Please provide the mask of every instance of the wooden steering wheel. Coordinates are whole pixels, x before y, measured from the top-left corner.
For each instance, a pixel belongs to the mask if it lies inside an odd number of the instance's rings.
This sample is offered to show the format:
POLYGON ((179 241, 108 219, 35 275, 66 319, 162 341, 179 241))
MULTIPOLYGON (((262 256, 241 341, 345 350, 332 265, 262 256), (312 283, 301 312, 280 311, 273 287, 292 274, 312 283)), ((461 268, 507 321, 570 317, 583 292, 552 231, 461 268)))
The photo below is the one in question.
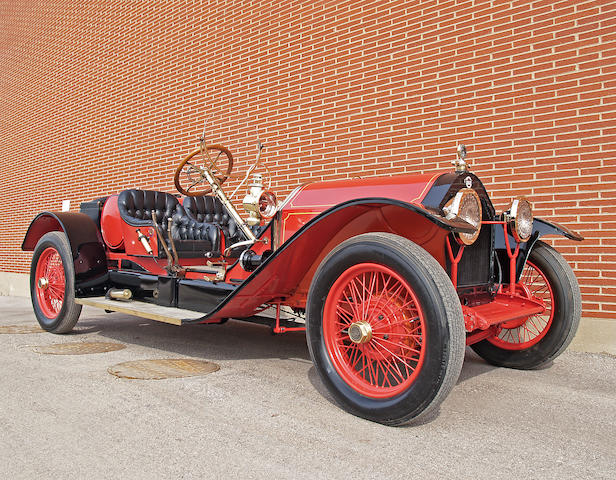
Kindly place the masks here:
POLYGON ((231 153, 226 147, 219 145, 208 145, 204 147, 199 147, 189 154, 178 166, 174 175, 174 183, 178 191, 187 196, 200 196, 208 194, 213 190, 207 178, 209 173, 210 178, 215 180, 221 186, 229 177, 233 167, 233 158, 231 153))

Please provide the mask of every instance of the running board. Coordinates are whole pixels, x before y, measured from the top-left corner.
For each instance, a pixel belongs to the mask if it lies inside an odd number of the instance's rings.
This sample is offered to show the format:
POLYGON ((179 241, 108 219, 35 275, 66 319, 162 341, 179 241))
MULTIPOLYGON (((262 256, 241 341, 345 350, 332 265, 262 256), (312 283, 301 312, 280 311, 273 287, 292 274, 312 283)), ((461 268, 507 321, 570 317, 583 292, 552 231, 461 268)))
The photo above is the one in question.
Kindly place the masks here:
POLYGON ((182 325, 184 320, 192 321, 205 317, 204 313, 188 310, 171 307, 167 307, 134 300, 128 301, 112 300, 102 296, 99 297, 76 298, 75 303, 102 309, 108 311, 119 312, 170 324, 177 325, 182 325))

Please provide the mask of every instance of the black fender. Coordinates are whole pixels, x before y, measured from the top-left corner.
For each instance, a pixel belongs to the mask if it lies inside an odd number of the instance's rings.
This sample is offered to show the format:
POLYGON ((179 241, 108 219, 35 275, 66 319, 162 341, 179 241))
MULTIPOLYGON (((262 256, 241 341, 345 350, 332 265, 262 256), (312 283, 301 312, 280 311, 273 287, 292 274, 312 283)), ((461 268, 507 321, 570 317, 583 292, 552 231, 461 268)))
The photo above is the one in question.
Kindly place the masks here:
MULTIPOLYGON (((387 231, 400 234, 390 227, 379 213, 388 208, 407 213, 407 224, 414 226, 412 219, 421 217, 434 224, 438 233, 438 241, 434 242, 444 255, 443 242, 449 232, 472 233, 475 227, 461 220, 449 220, 421 206, 387 198, 364 198, 351 200, 332 207, 311 219, 288 240, 263 261, 249 277, 215 306, 205 303, 201 306, 191 303, 190 308, 208 312, 204 317, 184 323, 198 323, 214 317, 233 317, 240 318, 250 316, 258 306, 275 298, 285 297, 293 292, 302 281, 306 282, 319 257, 324 255, 331 238, 331 232, 340 230, 351 222, 365 218, 367 212, 374 211, 373 220, 379 225, 376 230, 365 231, 387 231)), ((197 282, 191 282, 190 297, 197 298, 200 287, 197 282)), ((180 283, 178 307, 182 308, 184 292, 183 282, 180 283)), ((210 289, 210 282, 203 282, 203 291, 210 289)))
POLYGON ((65 232, 70 246, 74 264, 76 289, 105 283, 107 276, 107 265, 105 249, 94 221, 87 214, 72 212, 43 212, 36 216, 29 226, 21 247, 25 251, 33 251, 40 238, 47 233, 53 231, 65 232))
MULTIPOLYGON (((519 253, 516 262, 516 281, 519 280, 527 260, 533 248, 538 240, 543 237, 549 235, 553 235, 562 236, 575 241, 581 241, 585 238, 578 233, 562 225, 539 218, 533 218, 533 231, 528 241, 520 243, 519 253)), ((508 257, 504 230, 501 225, 493 225, 494 233, 495 250, 502 270, 502 283, 508 283, 510 268, 509 255, 508 257)), ((516 247, 517 243, 512 235, 508 233, 509 246, 513 251, 516 247)))

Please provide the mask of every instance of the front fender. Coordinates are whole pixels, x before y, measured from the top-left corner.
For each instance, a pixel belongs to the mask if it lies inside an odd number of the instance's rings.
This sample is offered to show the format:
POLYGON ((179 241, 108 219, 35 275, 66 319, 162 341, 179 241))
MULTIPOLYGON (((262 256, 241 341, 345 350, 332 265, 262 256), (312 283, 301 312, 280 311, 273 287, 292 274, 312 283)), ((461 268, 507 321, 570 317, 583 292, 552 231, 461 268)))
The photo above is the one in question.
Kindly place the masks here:
MULTIPOLYGON (((516 281, 519 281, 523 270, 530 253, 538 240, 543 237, 549 235, 553 235, 562 236, 575 241, 581 241, 585 238, 578 233, 562 225, 539 218, 534 218, 533 223, 533 232, 528 241, 520 244, 520 248, 516 263, 516 281)), ((496 250, 502 270, 503 283, 508 281, 510 269, 509 266, 509 260, 505 240, 504 231, 501 225, 494 225, 495 250, 496 250)), ((516 242, 512 235, 508 234, 509 246, 515 250, 516 242)))
POLYGON ((341 203, 312 218, 270 256, 233 292, 203 318, 194 322, 200 322, 209 317, 243 317, 252 315, 257 307, 275 298, 305 297, 312 276, 322 258, 336 245, 350 237, 367 232, 390 232, 409 238, 435 256, 440 252, 440 263, 444 265, 444 239, 451 232, 473 232, 474 228, 464 221, 451 221, 419 206, 396 200, 381 198, 363 198, 341 203))
POLYGON ((585 238, 578 233, 564 226, 554 222, 550 222, 539 218, 535 218, 533 224, 533 235, 538 234, 537 239, 546 235, 557 235, 565 237, 575 241, 581 241, 585 238))
POLYGON ((66 234, 71 249, 74 265, 76 288, 103 283, 107 274, 107 266, 105 250, 100 240, 98 230, 93 220, 87 214, 72 212, 43 212, 36 216, 28 228, 21 247, 25 251, 33 251, 40 238, 47 233, 53 231, 60 231, 66 234))

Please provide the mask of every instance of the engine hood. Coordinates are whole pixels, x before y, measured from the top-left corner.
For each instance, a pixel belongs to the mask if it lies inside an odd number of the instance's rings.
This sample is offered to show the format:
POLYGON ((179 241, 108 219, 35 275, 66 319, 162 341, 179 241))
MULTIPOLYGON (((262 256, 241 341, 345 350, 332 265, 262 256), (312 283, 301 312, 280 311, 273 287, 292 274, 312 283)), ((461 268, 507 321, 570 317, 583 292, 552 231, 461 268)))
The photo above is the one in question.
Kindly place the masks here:
POLYGON ((475 189, 481 198, 489 217, 493 216, 494 212, 492 205, 481 181, 473 174, 469 172, 460 172, 442 171, 436 173, 413 175, 404 175, 373 177, 319 182, 304 184, 289 195, 280 209, 286 212, 299 210, 306 211, 316 214, 343 202, 365 198, 385 198, 397 200, 416 205, 440 214, 442 206, 461 188, 468 187, 475 189))

